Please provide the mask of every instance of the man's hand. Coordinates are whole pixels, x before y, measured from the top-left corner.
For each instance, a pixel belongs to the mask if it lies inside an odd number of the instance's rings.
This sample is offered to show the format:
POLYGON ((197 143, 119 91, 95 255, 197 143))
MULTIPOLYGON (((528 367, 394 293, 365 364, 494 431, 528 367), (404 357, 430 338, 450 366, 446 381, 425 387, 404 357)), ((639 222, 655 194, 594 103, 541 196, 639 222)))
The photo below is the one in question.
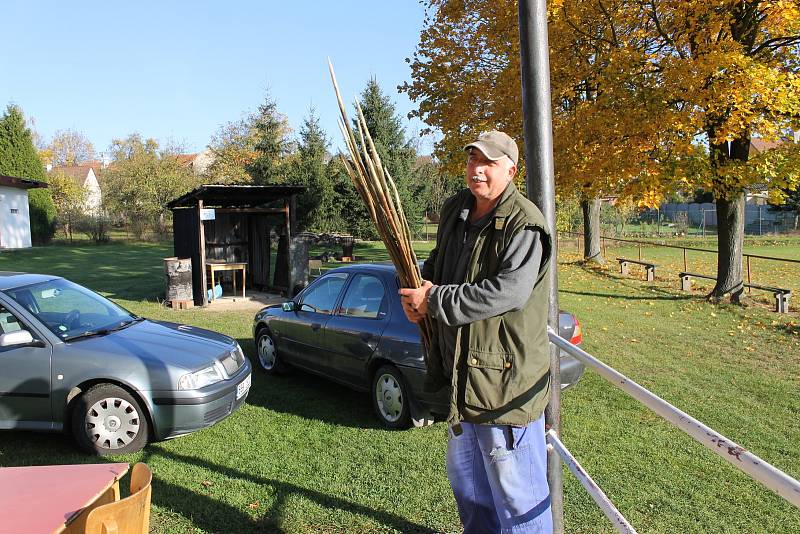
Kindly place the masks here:
POLYGON ((398 291, 401 296, 401 302, 404 311, 410 322, 418 323, 422 321, 427 313, 427 303, 430 290, 435 286, 429 281, 423 279, 421 288, 403 288, 398 291))

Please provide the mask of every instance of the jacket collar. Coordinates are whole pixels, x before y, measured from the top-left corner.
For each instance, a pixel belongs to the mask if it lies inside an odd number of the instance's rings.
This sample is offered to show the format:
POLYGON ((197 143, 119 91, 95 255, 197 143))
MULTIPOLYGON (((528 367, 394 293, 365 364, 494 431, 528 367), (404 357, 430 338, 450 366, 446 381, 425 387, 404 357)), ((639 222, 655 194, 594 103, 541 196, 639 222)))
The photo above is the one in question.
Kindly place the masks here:
MULTIPOLYGON (((494 210, 493 214, 493 218, 505 218, 509 216, 513 207, 515 198, 519 193, 512 180, 502 194, 499 201, 494 210)), ((459 214, 459 219, 463 221, 467 220, 469 212, 475 203, 475 199, 468 188, 464 190, 464 197, 461 203, 461 210, 459 214)))

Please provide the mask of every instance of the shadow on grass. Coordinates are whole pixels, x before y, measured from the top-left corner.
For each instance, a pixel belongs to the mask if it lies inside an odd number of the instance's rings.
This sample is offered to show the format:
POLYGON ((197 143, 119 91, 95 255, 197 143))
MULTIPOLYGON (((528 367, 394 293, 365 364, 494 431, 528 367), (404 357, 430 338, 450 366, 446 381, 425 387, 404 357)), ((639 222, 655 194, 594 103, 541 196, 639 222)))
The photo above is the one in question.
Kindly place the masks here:
POLYGON ((584 291, 579 291, 560 289, 559 293, 606 298, 610 298, 624 300, 637 300, 650 301, 657 300, 676 301, 697 299, 698 298, 690 295, 683 296, 671 294, 665 291, 664 294, 655 296, 651 295, 646 295, 638 296, 584 291))
POLYGON ((258 368, 257 358, 251 340, 238 339, 253 365, 253 384, 247 398, 247 404, 300 417, 309 420, 317 420, 330 424, 362 429, 377 429, 382 428, 374 416, 369 396, 364 392, 359 392, 342 385, 299 369, 289 368, 283 374, 276 376, 268 376, 258 368))
POLYGON ((219 473, 232 480, 239 480, 261 486, 268 492, 274 495, 274 503, 260 519, 253 519, 246 513, 207 495, 202 495, 191 489, 174 485, 159 479, 156 474, 153 488, 152 501, 159 506, 191 519, 196 527, 209 532, 259 532, 280 533, 285 532, 280 526, 289 498, 299 496, 331 510, 342 510, 369 518, 390 529, 405 533, 424 534, 435 534, 436 530, 412 523, 401 517, 386 511, 372 509, 360 504, 283 481, 261 477, 230 468, 213 464, 197 458, 177 454, 152 446, 148 455, 155 455, 173 461, 219 473))

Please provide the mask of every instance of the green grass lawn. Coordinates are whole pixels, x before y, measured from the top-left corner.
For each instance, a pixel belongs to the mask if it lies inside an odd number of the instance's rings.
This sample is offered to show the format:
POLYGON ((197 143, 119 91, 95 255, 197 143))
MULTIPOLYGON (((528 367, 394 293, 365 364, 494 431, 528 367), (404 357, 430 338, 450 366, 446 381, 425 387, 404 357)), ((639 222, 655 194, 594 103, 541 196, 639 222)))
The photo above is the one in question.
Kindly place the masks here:
MULTIPOLYGON (((147 462, 154 472, 152 530, 158 533, 189 532, 298 532, 303 533, 458 532, 458 517, 444 470, 445 425, 394 433, 377 427, 367 396, 301 373, 274 378, 256 372, 247 402, 237 413, 214 427, 174 440, 151 444, 139 453, 113 460, 147 462)), ((800 477, 800 333, 797 314, 777 315, 763 306, 739 307, 707 304, 700 293, 684 294, 677 290, 677 279, 649 283, 617 275, 615 264, 603 269, 586 268, 569 252, 562 254, 559 275, 561 307, 578 314, 584 329, 584 349, 796 478, 800 477)), ((589 371, 578 385, 563 396, 563 441, 640 532, 800 533, 800 512, 589 371)), ((252 359, 255 353, 250 333, 252 314, 203 310, 173 311, 157 303, 163 291, 163 258, 172 254, 171 244, 111 244, 103 246, 55 246, 0 253, 0 269, 60 274, 105 294, 138 314, 211 328, 237 338, 252 359)), ((69 441, 61 435, 5 432, 0 441, 0 466, 104 461, 77 454, 69 441)), ((611 527, 570 473, 564 470, 567 532, 613 532, 611 527)), ((357 246, 356 255, 368 261, 388 260, 381 245, 368 243, 357 246)), ((433 244, 420 242, 418 252, 422 259, 433 244)))

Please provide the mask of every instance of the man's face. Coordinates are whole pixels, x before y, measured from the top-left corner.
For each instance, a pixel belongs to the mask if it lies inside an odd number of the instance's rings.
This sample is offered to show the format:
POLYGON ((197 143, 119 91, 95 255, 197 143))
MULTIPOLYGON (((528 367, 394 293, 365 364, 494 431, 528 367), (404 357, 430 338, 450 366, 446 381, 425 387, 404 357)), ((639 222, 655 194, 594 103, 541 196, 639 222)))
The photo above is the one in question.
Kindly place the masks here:
POLYGON ((504 157, 497 160, 490 160, 479 149, 472 147, 469 151, 466 167, 466 184, 477 200, 495 201, 501 196, 516 172, 516 166, 509 157, 504 157))

